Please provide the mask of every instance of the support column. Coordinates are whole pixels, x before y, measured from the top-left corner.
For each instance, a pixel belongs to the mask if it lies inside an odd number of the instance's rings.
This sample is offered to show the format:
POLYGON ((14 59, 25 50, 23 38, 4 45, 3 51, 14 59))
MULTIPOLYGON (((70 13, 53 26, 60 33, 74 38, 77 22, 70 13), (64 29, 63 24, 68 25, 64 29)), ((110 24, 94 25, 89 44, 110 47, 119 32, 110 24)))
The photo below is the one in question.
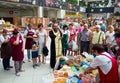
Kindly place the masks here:
POLYGON ((61 9, 62 10, 58 10, 57 13, 57 18, 64 18, 64 17, 66 13, 66 11, 61 9))
POLYGON ((39 6, 38 9, 38 17, 43 17, 43 7, 39 6))

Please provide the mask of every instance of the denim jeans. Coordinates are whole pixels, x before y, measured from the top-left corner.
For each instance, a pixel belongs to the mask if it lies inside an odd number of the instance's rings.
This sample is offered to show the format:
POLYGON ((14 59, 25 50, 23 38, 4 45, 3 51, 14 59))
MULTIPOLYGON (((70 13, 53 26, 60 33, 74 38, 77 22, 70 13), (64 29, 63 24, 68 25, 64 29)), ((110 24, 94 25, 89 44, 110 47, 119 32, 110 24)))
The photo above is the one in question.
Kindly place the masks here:
POLYGON ((30 50, 27 50, 27 56, 29 60, 30 58, 30 50))

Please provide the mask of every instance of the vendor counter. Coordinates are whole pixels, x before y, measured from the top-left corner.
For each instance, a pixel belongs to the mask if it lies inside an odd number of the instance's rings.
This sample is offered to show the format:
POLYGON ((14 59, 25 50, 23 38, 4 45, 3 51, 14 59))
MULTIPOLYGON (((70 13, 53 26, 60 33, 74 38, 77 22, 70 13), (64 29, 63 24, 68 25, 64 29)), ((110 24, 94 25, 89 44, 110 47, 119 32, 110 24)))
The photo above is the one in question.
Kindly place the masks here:
POLYGON ((96 82, 96 78, 98 71, 96 70, 93 71, 89 74, 85 75, 83 74, 84 70, 81 66, 79 70, 80 71, 73 71, 75 70, 70 67, 65 65, 62 69, 58 70, 55 70, 54 72, 47 75, 42 78, 42 83, 95 83, 96 82))

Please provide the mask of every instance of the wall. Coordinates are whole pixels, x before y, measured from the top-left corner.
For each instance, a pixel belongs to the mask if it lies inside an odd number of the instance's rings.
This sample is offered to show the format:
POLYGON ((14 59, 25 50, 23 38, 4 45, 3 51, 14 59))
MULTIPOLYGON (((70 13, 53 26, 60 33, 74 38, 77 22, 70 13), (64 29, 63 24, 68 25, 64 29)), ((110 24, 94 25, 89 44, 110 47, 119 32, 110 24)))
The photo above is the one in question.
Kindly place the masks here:
POLYGON ((52 18, 57 18, 57 10, 49 9, 44 9, 44 16, 52 18))
POLYGON ((3 11, 1 12, 0 13, 1 18, 2 17, 16 17, 29 16, 34 16, 34 12, 36 11, 30 10, 24 10, 12 9, 6 8, 8 9, 2 8, 0 8, 0 11, 3 11))
POLYGON ((57 18, 64 18, 66 13, 65 10, 58 10, 57 13, 57 18))

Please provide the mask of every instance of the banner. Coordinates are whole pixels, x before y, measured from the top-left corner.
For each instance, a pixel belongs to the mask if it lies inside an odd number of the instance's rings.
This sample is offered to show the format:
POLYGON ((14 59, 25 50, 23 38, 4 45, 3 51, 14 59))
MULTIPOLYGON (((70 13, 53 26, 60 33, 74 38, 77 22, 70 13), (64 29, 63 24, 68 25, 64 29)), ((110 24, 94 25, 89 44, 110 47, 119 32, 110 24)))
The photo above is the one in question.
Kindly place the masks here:
POLYGON ((108 7, 104 8, 88 8, 86 9, 86 13, 114 13, 114 7, 108 7))
POLYGON ((62 0, 43 0, 44 6, 45 7, 57 8, 61 8, 61 6, 62 0))
POLYGON ((17 3, 27 4, 41 6, 51 8, 55 8, 59 9, 68 10, 75 12, 81 12, 80 6, 73 4, 67 3, 69 2, 65 2, 62 0, 0 0, 1 1, 5 1, 17 3))

